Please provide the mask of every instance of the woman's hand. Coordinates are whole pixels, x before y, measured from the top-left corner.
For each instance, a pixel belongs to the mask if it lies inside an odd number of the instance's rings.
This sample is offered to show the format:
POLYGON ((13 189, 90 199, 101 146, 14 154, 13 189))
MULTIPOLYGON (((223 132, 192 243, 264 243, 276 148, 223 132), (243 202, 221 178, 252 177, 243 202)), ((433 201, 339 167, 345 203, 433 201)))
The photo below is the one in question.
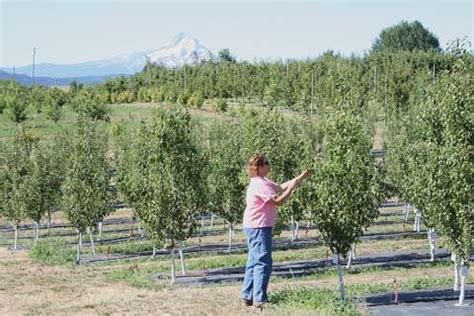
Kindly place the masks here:
POLYGON ((306 169, 301 175, 302 179, 305 179, 312 175, 313 175, 313 171, 310 169, 306 169))
POLYGON ((296 185, 299 185, 303 180, 307 178, 313 174, 312 170, 308 169, 305 170, 305 171, 294 179, 296 181, 296 185))

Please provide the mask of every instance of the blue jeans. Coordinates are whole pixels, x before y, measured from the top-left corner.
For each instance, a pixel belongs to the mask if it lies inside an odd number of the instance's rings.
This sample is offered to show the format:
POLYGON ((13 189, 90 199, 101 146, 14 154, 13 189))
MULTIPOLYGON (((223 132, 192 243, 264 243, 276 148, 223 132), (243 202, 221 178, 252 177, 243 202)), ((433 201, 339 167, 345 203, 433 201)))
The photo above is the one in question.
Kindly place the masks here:
POLYGON ((263 228, 244 228, 245 234, 247 238, 248 252, 248 257, 242 289, 242 298, 256 302, 267 302, 267 290, 272 268, 272 227, 265 227, 263 228))

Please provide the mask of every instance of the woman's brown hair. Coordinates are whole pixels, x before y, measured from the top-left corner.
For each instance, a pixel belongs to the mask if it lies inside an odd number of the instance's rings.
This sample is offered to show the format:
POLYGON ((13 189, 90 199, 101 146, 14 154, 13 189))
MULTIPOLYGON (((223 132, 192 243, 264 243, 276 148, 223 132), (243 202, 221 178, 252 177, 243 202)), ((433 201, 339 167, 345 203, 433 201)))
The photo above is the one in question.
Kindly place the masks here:
POLYGON ((252 155, 248 161, 247 168, 248 176, 250 177, 254 177, 258 175, 258 167, 261 167, 265 165, 269 165, 269 162, 265 155, 260 153, 257 153, 252 155))

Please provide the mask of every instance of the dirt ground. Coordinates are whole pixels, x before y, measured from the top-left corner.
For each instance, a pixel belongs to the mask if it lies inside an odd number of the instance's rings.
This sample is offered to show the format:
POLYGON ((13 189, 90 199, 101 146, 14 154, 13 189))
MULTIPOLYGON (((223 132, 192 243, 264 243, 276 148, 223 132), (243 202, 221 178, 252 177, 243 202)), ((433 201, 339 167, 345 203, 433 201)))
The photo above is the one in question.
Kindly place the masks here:
MULTIPOLYGON (((118 267, 110 266, 83 266, 75 268, 43 265, 31 262, 26 251, 13 252, 0 247, 0 315, 166 315, 242 315, 259 314, 274 315, 295 314, 302 315, 315 313, 300 311, 283 312, 272 308, 262 312, 255 309, 241 306, 239 300, 240 284, 199 287, 171 287, 167 284, 163 284, 163 288, 158 290, 135 288, 123 282, 110 282, 105 280, 104 273, 118 267)), ((355 283, 373 283, 390 281, 395 277, 400 280, 418 276, 434 274, 434 270, 428 269, 410 271, 409 275, 395 271, 387 271, 364 274, 346 275, 346 284, 355 283)), ((270 284, 270 291, 284 287, 314 286, 319 287, 336 287, 336 278, 327 280, 275 282, 270 284)), ((437 268, 435 273, 449 273, 447 268, 437 268)))
POLYGON ((103 274, 107 268, 89 267, 70 268, 45 266, 40 264, 31 263, 25 251, 11 252, 5 249, 0 249, 0 315, 60 315, 69 314, 92 315, 190 315, 244 315, 255 311, 241 306, 239 300, 239 286, 226 286, 203 288, 171 288, 165 284, 161 291, 135 288, 120 282, 109 283, 103 278, 103 274))

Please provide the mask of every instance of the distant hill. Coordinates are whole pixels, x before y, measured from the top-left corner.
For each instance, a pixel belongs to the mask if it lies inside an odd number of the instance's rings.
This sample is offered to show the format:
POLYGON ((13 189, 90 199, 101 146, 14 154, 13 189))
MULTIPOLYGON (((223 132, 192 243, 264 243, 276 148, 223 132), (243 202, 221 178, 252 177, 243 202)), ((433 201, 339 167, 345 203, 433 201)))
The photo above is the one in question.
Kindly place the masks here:
MULTIPOLYGON (((66 86, 75 80, 86 85, 93 85, 101 83, 110 78, 120 76, 120 74, 116 75, 94 76, 70 77, 65 78, 39 77, 35 77, 35 84, 39 85, 48 86, 66 86)), ((22 74, 14 74, 0 70, 0 80, 5 80, 14 79, 20 83, 27 86, 32 85, 32 80, 31 76, 26 75, 22 74)))
MULTIPOLYGON (((126 54, 118 55, 110 58, 80 63, 63 65, 47 63, 37 64, 35 67, 35 77, 45 77, 44 81, 51 85, 47 78, 59 78, 67 80, 71 78, 88 78, 83 80, 87 80, 89 84, 108 76, 117 76, 117 74, 132 75, 142 70, 147 61, 169 67, 174 67, 181 66, 185 64, 197 64, 204 61, 217 59, 214 54, 201 44, 194 38, 184 33, 179 33, 169 44, 156 49, 126 54)), ((32 65, 21 67, 16 67, 15 73, 28 76, 32 73, 32 65)), ((11 72, 11 68, 0 67, 0 71, 11 72)), ((20 76, 16 79, 21 81, 20 76)))

